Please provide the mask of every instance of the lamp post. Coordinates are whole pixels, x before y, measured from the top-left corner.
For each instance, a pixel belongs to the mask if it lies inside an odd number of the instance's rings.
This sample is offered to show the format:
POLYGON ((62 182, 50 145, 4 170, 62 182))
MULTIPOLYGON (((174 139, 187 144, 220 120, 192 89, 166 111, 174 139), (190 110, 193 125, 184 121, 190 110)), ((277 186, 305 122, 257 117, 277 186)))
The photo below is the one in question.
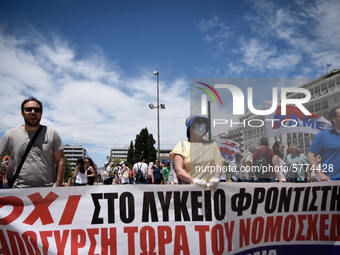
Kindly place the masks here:
POLYGON ((150 109, 151 109, 157 108, 157 124, 158 142, 158 151, 157 155, 159 162, 160 160, 160 128, 159 113, 159 109, 165 109, 165 105, 163 104, 160 105, 159 102, 159 73, 158 71, 154 71, 153 74, 156 75, 157 75, 157 104, 156 108, 153 104, 149 104, 150 109))

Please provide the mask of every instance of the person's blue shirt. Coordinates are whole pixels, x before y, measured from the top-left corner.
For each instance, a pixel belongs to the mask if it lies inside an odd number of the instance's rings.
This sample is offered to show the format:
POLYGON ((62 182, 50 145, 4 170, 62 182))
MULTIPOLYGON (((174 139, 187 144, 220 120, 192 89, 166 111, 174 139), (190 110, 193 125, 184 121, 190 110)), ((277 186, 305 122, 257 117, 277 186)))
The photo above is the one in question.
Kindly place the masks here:
POLYGON ((316 154, 320 154, 321 158, 321 169, 325 171, 322 171, 333 180, 340 180, 340 133, 333 128, 334 127, 330 127, 326 130, 322 131, 316 135, 309 150, 311 152, 316 154))

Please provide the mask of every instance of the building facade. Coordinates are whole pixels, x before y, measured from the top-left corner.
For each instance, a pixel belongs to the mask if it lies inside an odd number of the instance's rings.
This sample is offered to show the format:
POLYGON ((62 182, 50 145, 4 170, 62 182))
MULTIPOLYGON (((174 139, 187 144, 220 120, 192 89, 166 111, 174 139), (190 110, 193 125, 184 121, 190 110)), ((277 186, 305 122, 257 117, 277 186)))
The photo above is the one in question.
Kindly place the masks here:
MULTIPOLYGON (((334 70, 330 73, 303 85, 301 87, 309 90, 311 94, 311 99, 304 106, 311 112, 315 113, 324 117, 328 119, 329 112, 333 107, 340 106, 340 69, 334 70)), ((286 140, 286 145, 295 144, 304 152, 307 153, 315 136, 311 134, 305 133, 292 133, 287 135, 283 138, 285 142, 286 140)), ((297 98, 301 98, 301 94, 292 94, 286 97, 292 99, 297 98)))
POLYGON ((79 145, 68 145, 68 144, 64 146, 64 151, 65 157, 66 157, 68 162, 70 163, 72 171, 75 169, 77 159, 79 158, 83 158, 85 160, 88 156, 86 149, 83 146, 79 145))
MULTIPOLYGON (((306 103, 304 105, 309 111, 315 113, 328 119, 329 112, 333 107, 340 106, 340 69, 334 70, 328 74, 313 80, 299 87, 310 90, 311 95, 311 99, 306 103)), ((302 152, 306 153, 309 149, 315 136, 315 135, 307 133, 291 133, 273 137, 268 137, 266 131, 265 125, 257 128, 254 122, 254 126, 244 125, 240 125, 236 128, 230 129, 227 135, 228 139, 230 139, 240 143, 242 152, 248 150, 249 146, 253 144, 259 147, 261 137, 266 136, 269 140, 270 146, 272 146, 275 141, 282 141, 286 147, 290 146, 291 144, 295 144, 300 148, 302 152)), ((255 115, 249 112, 240 118, 239 122, 244 123, 249 123, 253 118, 264 122, 264 116, 255 115)), ((299 99, 303 95, 300 93, 292 93, 287 95, 287 99, 299 99)))
POLYGON ((110 151, 110 161, 113 162, 115 158, 119 158, 121 162, 122 161, 127 161, 127 159, 128 147, 126 146, 127 147, 119 148, 111 148, 110 151))
MULTIPOLYGON (((117 148, 111 148, 110 151, 110 157, 109 161, 112 162, 117 158, 121 161, 127 161, 128 147, 126 146, 127 147, 117 148)), ((166 160, 170 160, 169 153, 170 155, 171 150, 163 149, 161 149, 160 152, 160 163, 163 164, 166 160)))

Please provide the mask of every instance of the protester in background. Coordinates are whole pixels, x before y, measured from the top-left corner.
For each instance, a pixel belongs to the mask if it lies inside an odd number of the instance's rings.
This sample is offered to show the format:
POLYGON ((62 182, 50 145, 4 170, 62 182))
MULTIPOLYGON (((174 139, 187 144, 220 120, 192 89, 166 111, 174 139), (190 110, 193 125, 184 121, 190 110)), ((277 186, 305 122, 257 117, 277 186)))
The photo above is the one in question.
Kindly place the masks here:
POLYGON ((134 184, 134 176, 132 166, 128 166, 129 172, 129 184, 134 184))
POLYGON ((8 183, 7 176, 8 172, 12 172, 14 171, 13 168, 13 163, 9 156, 5 156, 3 160, 3 165, 5 169, 5 175, 3 175, 3 181, 2 188, 8 188, 8 183))
POLYGON ((119 173, 121 181, 120 184, 128 184, 129 182, 129 171, 127 166, 127 162, 124 162, 122 165, 122 167, 119 173))
POLYGON ((159 160, 155 160, 154 166, 152 168, 151 174, 152 180, 152 184, 161 184, 163 181, 165 184, 165 178, 163 174, 162 173, 162 169, 159 165, 159 160))
POLYGON ((177 176, 181 181, 181 183, 193 183, 203 188, 210 186, 214 191, 219 183, 219 179, 224 160, 215 141, 207 141, 202 138, 207 133, 210 128, 209 120, 208 118, 196 115, 192 115, 187 118, 185 122, 186 126, 186 131, 188 140, 177 144, 170 154, 170 157, 174 163, 174 167, 176 171, 177 176))
POLYGON ((109 177, 111 176, 109 176, 107 168, 103 171, 102 175, 103 183, 103 185, 110 185, 109 181, 109 177))
POLYGON ((138 184, 148 184, 147 179, 147 173, 148 165, 145 163, 146 159, 144 155, 141 155, 139 158, 138 162, 134 164, 133 169, 134 174, 135 178, 135 183, 138 184), (138 172, 140 170, 142 175, 140 178, 138 172))
POLYGON ((119 162, 116 166, 115 168, 114 166, 113 172, 113 176, 112 174, 113 179, 112 178, 111 181, 112 184, 112 181, 113 180, 113 184, 118 185, 116 184, 120 184, 120 177, 119 173, 121 168, 121 166, 119 162))
POLYGON ((275 182, 275 178, 274 173, 269 169, 272 169, 272 164, 273 150, 270 149, 268 140, 266 137, 262 137, 260 141, 260 145, 261 145, 259 149, 254 151, 253 156, 253 166, 257 168, 254 169, 258 182, 275 182), (259 164, 261 159, 265 159, 265 163, 264 167, 260 167, 259 164))
POLYGON ((173 184, 177 185, 178 184, 178 180, 177 175, 175 169, 170 167, 170 171, 167 184, 173 184))
MULTIPOLYGON (((65 169, 65 162, 63 148, 63 144, 58 133, 53 129, 43 125, 41 130, 26 158, 21 170, 13 185, 14 188, 37 187, 63 186, 65 169)), ((22 102, 21 107, 21 114, 25 122, 23 125, 8 131, 4 134, 0 141, 0 163, 5 155, 9 155, 13 162, 14 168, 16 171, 18 167, 29 143, 41 125, 40 125, 43 109, 42 103, 34 97, 30 97, 22 102)))
POLYGON ((94 185, 95 177, 96 179, 95 166, 93 161, 90 157, 85 160, 85 165, 87 172, 87 177, 89 186, 90 185, 94 185))
MULTIPOLYGON (((0 170, 0 189, 7 183, 6 174, 6 170, 8 166, 9 158, 9 156, 5 156, 2 162, 1 161, 1 166, 2 166, 0 170), (3 169, 4 167, 5 171, 3 169)), ((5 185, 6 187, 4 188, 7 188, 7 185, 5 185)))
MULTIPOLYGON (((308 166, 308 171, 310 172, 311 180, 309 181, 314 182, 318 182, 322 181, 320 179, 315 172, 316 171, 310 171, 309 167, 308 166)), ((319 168, 321 168, 321 156, 319 155, 317 155, 316 160, 319 168)))
POLYGON ((286 175, 285 177, 286 171, 286 164, 284 160, 284 155, 285 147, 283 143, 279 141, 276 141, 273 146, 273 150, 274 154, 272 159, 274 170, 274 172, 276 176, 275 180, 278 182, 286 182, 286 175))
POLYGON ((340 180, 340 106, 339 106, 332 109, 329 113, 329 119, 333 125, 327 129, 320 132, 316 135, 314 139, 307 155, 308 162, 310 166, 310 171, 315 171, 318 177, 321 181, 340 180), (319 153, 321 157, 321 168, 318 168, 318 164, 316 158, 319 153))
POLYGON ((0 187, 1 189, 3 185, 3 181, 6 176, 6 172, 1 169, 0 170, 0 187))
POLYGON ((154 165, 154 163, 152 162, 150 162, 147 170, 147 182, 148 184, 152 184, 152 169, 154 165))
POLYGON ((229 175, 227 171, 222 171, 221 176, 220 174, 219 182, 227 182, 227 180, 229 177, 229 175))
POLYGON ((171 161, 167 160, 166 159, 164 167, 162 169, 162 174, 164 175, 165 181, 164 183, 167 183, 168 181, 169 176, 170 172, 170 162, 171 161))
POLYGON ((85 169, 85 164, 83 158, 78 158, 76 162, 75 170, 74 171, 73 176, 75 179, 75 186, 83 186, 87 185, 88 181, 87 176, 87 172, 85 169))
POLYGON ((287 174, 288 182, 310 182, 310 175, 307 158, 303 153, 301 153, 299 148, 295 144, 291 144, 289 147, 291 152, 292 153, 287 156, 286 161, 286 162, 288 166, 288 172, 287 174))
POLYGON ((241 154, 238 152, 237 151, 234 155, 234 159, 230 162, 229 166, 231 177, 232 182, 243 182, 244 180, 244 171, 241 171, 241 165, 242 167, 241 158, 241 154))
POLYGON ((256 177, 254 172, 252 168, 253 164, 253 154, 256 149, 256 148, 255 144, 251 144, 249 147, 247 153, 246 151, 241 161, 243 166, 244 166, 245 172, 245 177, 244 175, 245 181, 246 182, 256 182, 256 177))
POLYGON ((106 180, 103 181, 103 184, 107 185, 111 185, 112 183, 113 178, 114 174, 113 173, 113 168, 114 164, 115 163, 111 162, 110 163, 106 168, 104 172, 105 172, 105 179, 104 177, 102 178, 106 180))
POLYGON ((289 146, 286 151, 286 156, 285 154, 286 158, 285 162, 287 162, 287 157, 292 153, 291 150, 290 146, 289 146))

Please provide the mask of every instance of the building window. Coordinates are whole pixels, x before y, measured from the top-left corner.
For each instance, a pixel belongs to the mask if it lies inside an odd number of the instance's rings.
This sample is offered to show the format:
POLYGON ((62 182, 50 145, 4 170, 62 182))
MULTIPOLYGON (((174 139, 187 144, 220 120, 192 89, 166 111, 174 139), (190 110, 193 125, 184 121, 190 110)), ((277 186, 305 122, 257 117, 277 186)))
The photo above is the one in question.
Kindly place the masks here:
POLYGON ((314 112, 314 105, 312 105, 307 108, 309 112, 314 112))
POLYGON ((310 147, 310 139, 309 138, 305 138, 304 140, 305 144, 305 147, 310 147))
POLYGON ((320 103, 318 103, 314 105, 315 111, 316 112, 317 112, 321 110, 320 103))
POLYGON ((321 85, 321 90, 322 94, 324 94, 328 92, 327 89, 327 84, 326 83, 321 85))
POLYGON ((322 104, 322 108, 323 110, 328 108, 328 101, 326 100, 327 101, 323 101, 322 104))
POLYGON ((314 87, 314 91, 315 97, 321 96, 320 95, 320 86, 316 87, 314 87))

